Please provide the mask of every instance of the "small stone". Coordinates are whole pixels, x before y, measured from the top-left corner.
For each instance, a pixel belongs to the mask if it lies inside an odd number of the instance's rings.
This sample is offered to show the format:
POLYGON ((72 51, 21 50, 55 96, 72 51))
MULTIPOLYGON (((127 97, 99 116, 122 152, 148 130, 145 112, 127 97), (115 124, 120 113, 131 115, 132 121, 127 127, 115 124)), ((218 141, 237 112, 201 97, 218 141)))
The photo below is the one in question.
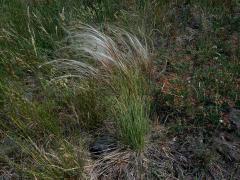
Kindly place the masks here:
POLYGON ((105 136, 98 137, 95 141, 95 142, 90 145, 90 152, 94 155, 98 155, 96 156, 100 155, 104 153, 114 151, 112 150, 116 149, 117 143, 116 144, 116 140, 115 138, 110 136, 104 135, 105 136))
POLYGON ((238 109, 232 108, 229 114, 229 118, 234 127, 237 131, 239 134, 240 132, 240 110, 238 109))

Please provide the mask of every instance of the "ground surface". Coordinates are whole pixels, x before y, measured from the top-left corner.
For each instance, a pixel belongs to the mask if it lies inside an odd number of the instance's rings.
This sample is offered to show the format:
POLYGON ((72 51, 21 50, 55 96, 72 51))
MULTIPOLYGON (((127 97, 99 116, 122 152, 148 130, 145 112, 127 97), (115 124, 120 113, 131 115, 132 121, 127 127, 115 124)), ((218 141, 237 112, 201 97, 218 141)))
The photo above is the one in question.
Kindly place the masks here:
POLYGON ((63 1, 28 1, 0 0, 0 119, 1 123, 0 138, 0 179, 57 179, 81 179, 90 177, 97 179, 240 179, 240 4, 236 1, 174 1, 170 2, 156 1, 78 1, 71 0, 67 3, 63 1), (154 55, 152 74, 151 111, 151 131, 146 139, 146 149, 139 154, 122 145, 118 138, 109 108, 105 104, 108 100, 108 93, 99 82, 79 82, 75 79, 57 81, 52 83, 51 79, 61 74, 52 68, 38 68, 43 63, 60 57, 65 58, 78 57, 74 53, 60 49, 65 46, 66 29, 80 21, 104 28, 105 24, 113 24, 123 28, 139 36, 144 34, 154 55), (85 88, 81 88, 83 83, 85 88))

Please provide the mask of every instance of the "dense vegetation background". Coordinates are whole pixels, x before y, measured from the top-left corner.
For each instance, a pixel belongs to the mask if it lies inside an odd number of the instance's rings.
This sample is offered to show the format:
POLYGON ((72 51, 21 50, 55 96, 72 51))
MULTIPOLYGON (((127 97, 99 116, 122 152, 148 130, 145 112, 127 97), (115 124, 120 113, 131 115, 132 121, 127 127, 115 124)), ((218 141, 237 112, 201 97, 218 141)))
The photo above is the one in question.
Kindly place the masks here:
MULTIPOLYGON (((0 179, 151 179, 240 179, 240 42, 240 2, 236 0, 148 0, 8 0, 0 0, 0 179), (131 63, 119 69, 112 65, 92 62, 95 56, 87 57, 84 53, 77 51, 80 40, 74 37, 82 37, 81 27, 88 23, 93 29, 84 36, 91 37, 106 38, 105 44, 110 42, 109 38, 116 42, 116 47, 120 49, 119 38, 123 38, 132 55, 127 57, 131 63), (76 78, 71 75, 73 68, 60 69, 49 62, 61 59, 86 60, 93 67, 98 67, 102 73, 101 77, 76 78), (116 29, 123 32, 124 36, 119 36, 116 29), (147 56, 143 58, 143 50, 147 49, 147 56), (147 59, 147 65, 141 65, 147 59), (142 50, 138 42, 143 45, 142 50), (100 34, 96 35, 95 30, 100 34)), ((124 59, 124 55, 117 57, 119 51, 113 51, 115 59, 124 59)), ((98 41, 90 41, 88 37, 85 43, 93 44, 98 41)))

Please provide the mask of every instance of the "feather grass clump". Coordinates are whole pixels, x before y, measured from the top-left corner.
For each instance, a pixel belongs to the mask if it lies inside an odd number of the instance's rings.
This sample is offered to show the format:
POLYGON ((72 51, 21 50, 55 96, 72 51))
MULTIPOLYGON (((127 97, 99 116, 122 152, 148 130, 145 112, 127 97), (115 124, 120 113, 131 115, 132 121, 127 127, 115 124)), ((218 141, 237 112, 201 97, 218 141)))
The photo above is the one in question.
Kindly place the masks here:
POLYGON ((77 60, 64 59, 60 59, 49 62, 51 64, 55 66, 62 71, 70 73, 70 75, 65 75, 61 77, 66 77, 70 76, 84 78, 95 78, 100 81, 112 90, 113 94, 110 98, 112 103, 111 106, 113 112, 118 126, 119 134, 124 143, 137 150, 141 150, 144 146, 145 138, 148 130, 149 104, 150 104, 148 99, 149 87, 148 75, 151 63, 148 49, 146 45, 143 45, 137 37, 119 28, 107 28, 106 33, 104 33, 88 25, 81 25, 76 28, 70 30, 70 36, 67 38, 70 43, 68 48, 76 53, 81 55, 81 59, 77 60))

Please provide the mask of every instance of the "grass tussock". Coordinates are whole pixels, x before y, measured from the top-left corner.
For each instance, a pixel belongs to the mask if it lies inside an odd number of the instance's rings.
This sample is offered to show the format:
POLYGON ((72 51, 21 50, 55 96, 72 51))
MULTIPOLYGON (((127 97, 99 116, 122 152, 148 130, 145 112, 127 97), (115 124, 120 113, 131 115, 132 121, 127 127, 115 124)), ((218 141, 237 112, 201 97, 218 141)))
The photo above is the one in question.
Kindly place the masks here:
POLYGON ((14 168, 14 173, 18 174, 10 177, 19 178, 19 177, 26 178, 55 179, 62 178, 75 177, 79 178, 84 176, 83 169, 85 159, 84 144, 79 134, 79 130, 71 128, 74 124, 76 126, 77 123, 68 119, 68 123, 66 124, 67 118, 60 120, 56 107, 57 103, 56 99, 48 99, 42 100, 41 105, 29 99, 19 86, 17 91, 13 85, 6 87, 1 86, 1 89, 4 94, 3 103, 4 101, 4 109, 1 111, 5 113, 0 115, 2 121, 1 126, 1 135, 6 138, 2 141, 0 153, 1 157, 1 166, 5 167, 7 163, 14 168), (10 156, 17 152, 13 160, 10 156))
POLYGON ((21 163, 17 162, 18 163, 10 161, 12 160, 6 159, 7 160, 21 172, 24 172, 24 177, 29 178, 33 177, 41 179, 56 179, 64 177, 65 178, 74 177, 79 178, 83 178, 84 175, 83 170, 84 159, 85 155, 83 150, 75 146, 71 143, 60 139, 50 138, 46 145, 38 145, 31 139, 20 140, 16 138, 12 140, 17 142, 22 153, 22 158, 21 163))
POLYGON ((112 97, 110 99, 113 113, 116 120, 120 136, 127 145, 134 149, 141 150, 144 146, 145 137, 148 131, 149 117, 149 110, 150 104, 148 98, 150 92, 149 83, 150 79, 149 79, 151 60, 150 54, 146 46, 142 45, 139 39, 133 35, 119 28, 107 28, 108 35, 88 25, 81 24, 71 31, 71 34, 68 39, 71 43, 68 48, 78 53, 82 53, 82 56, 88 59, 71 60, 67 59, 60 59, 46 63, 53 65, 59 69, 70 73, 70 75, 64 75, 61 77, 66 77, 93 78, 101 81, 109 88, 112 93, 112 97))

